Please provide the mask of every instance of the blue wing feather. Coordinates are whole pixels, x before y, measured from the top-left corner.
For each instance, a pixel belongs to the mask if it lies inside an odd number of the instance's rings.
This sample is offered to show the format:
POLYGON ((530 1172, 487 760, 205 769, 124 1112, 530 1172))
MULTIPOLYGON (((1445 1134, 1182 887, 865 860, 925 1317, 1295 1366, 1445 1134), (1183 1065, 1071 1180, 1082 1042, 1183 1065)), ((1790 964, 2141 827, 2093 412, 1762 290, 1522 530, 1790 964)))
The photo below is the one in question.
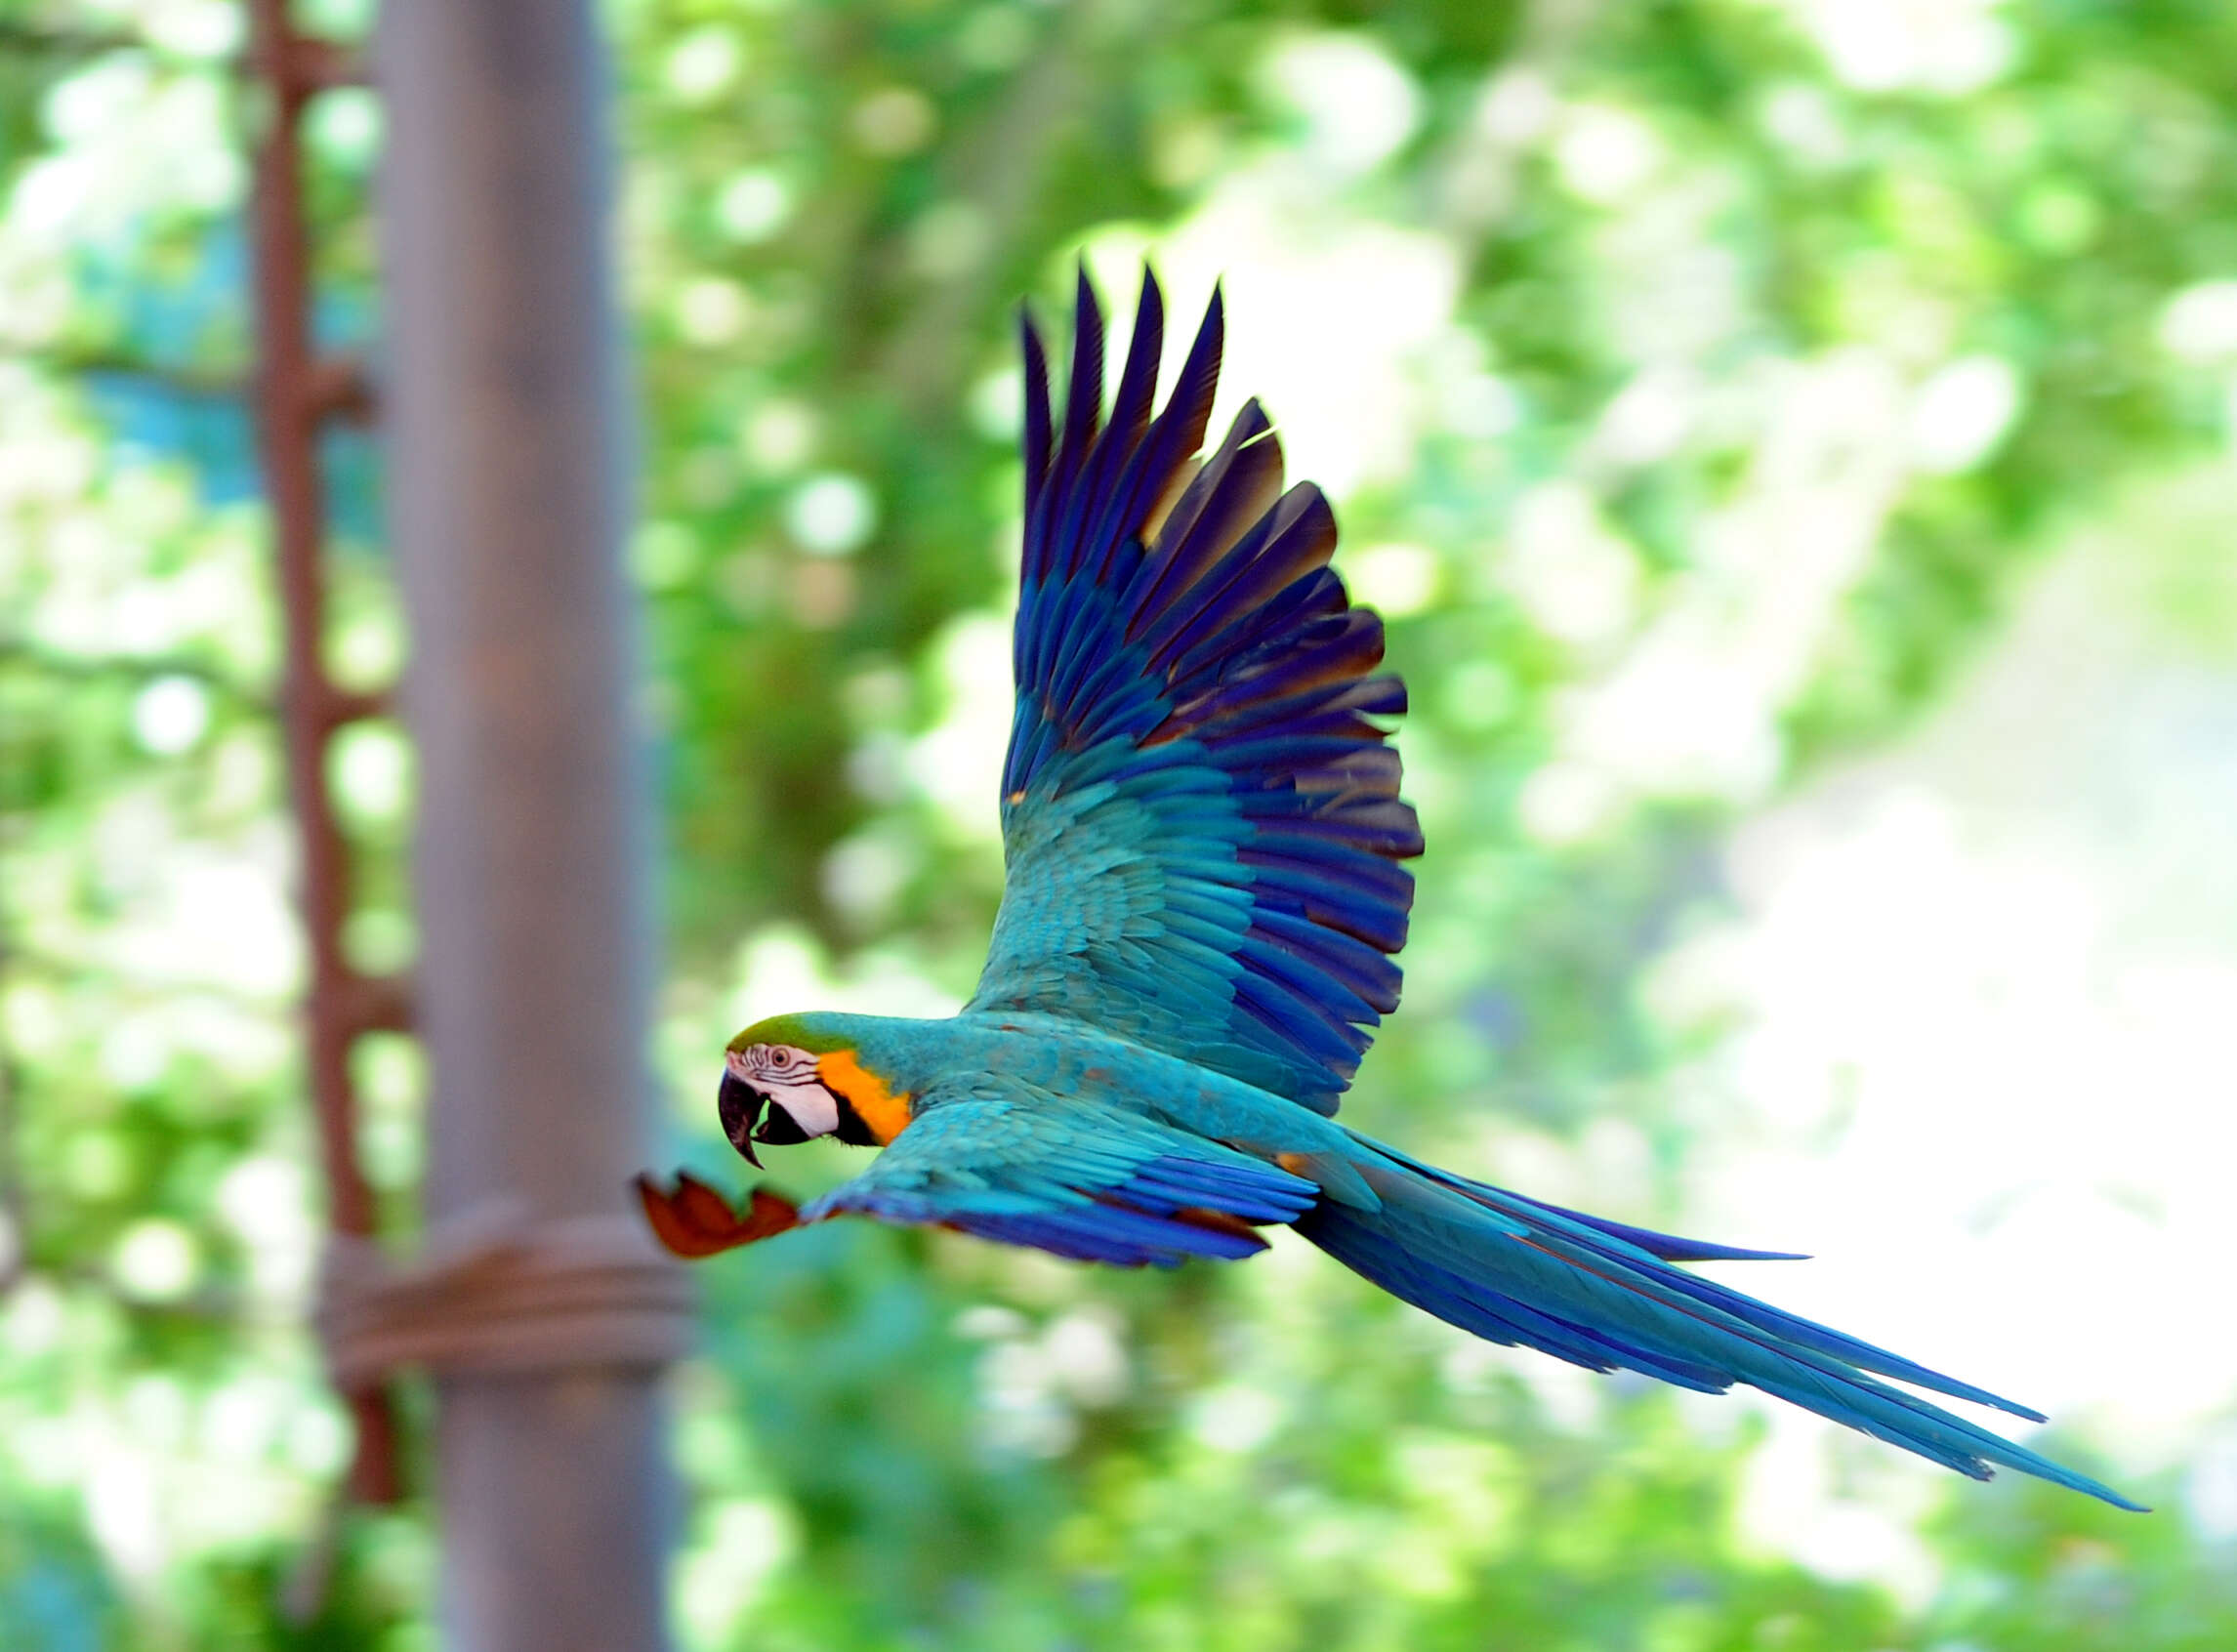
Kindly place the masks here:
POLYGON ((1170 1265, 1193 1255, 1233 1260, 1264 1248, 1246 1224, 1290 1221, 1313 1205, 1317 1184, 1251 1157, 1135 1113, 1042 1089, 1012 1076, 979 1073, 921 1096, 915 1121, 859 1176, 803 1209, 804 1220, 855 1213, 896 1222, 941 1225, 1079 1260, 1133 1265, 1170 1265))
POLYGON ((1007 881, 993 945, 973 1008, 1063 1014, 1205 1063, 1330 1113, 1384 1013, 1396 1005, 1413 881, 1398 862, 1420 851, 1419 822, 1398 796, 1400 764, 1375 719, 1404 711, 1403 685, 1378 668, 1384 632, 1373 613, 1349 607, 1342 581, 1328 566, 1337 527, 1324 497, 1308 483, 1280 493, 1281 452, 1261 406, 1248 401, 1215 454, 1192 471, 1217 385, 1224 317, 1216 292, 1164 410, 1151 414, 1164 319, 1162 294, 1147 275, 1108 423, 1101 416, 1103 315, 1083 275, 1060 434, 1052 445, 1045 351, 1027 319, 1026 529, 1014 656, 1018 698, 1003 781, 1007 881))

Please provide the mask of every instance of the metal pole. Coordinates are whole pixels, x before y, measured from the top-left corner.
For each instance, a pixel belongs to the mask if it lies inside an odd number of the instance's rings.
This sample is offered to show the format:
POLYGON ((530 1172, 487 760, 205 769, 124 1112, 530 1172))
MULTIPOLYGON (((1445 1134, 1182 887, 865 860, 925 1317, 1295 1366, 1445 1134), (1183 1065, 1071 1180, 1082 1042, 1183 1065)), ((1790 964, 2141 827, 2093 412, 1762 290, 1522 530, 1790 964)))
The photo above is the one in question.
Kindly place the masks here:
MULTIPOLYGON (((381 13, 378 68, 388 111, 382 224, 390 348, 385 394, 390 508, 414 642, 405 699, 420 752, 418 1002, 434 1071, 428 1206, 435 1224, 507 1196, 540 1219, 622 1212, 627 1175, 647 1158, 645 796, 631 711, 634 655, 620 559, 628 449, 611 272, 605 68, 589 0, 391 0, 381 13)), ((450 1375, 439 1379, 436 1463, 446 1556, 441 1610, 447 1644, 466 1652, 648 1652, 665 1647, 662 1565, 672 1503, 653 1367, 605 1365, 520 1376, 450 1375)))

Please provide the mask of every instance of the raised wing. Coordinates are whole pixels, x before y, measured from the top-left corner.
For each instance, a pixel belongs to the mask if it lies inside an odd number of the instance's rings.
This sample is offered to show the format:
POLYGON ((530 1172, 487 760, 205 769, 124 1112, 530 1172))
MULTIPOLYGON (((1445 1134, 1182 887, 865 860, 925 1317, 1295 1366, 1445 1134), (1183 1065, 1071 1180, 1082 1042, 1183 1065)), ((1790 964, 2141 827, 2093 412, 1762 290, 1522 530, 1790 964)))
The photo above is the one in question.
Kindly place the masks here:
POLYGON ((894 1222, 939 1225, 1077 1260, 1132 1265, 1172 1265, 1193 1255, 1234 1260, 1265 1248, 1250 1224, 1289 1221, 1312 1206, 1317 1185, 1240 1152, 1104 1105, 1056 1094, 997 1075, 976 1075, 943 1086, 920 1099, 917 1120, 879 1155, 869 1170, 804 1208, 802 1220, 856 1213, 894 1222))
POLYGON ((1002 791, 1007 888, 973 1010, 1035 1010, 1086 1021, 1332 1113, 1382 1015, 1396 1006, 1413 882, 1400 863, 1423 847, 1415 811, 1399 798, 1400 761, 1374 718, 1404 712, 1403 683, 1375 670, 1385 651, 1381 619, 1350 602, 1328 561, 1337 541, 1332 512, 1309 482, 1282 494, 1280 447, 1256 400, 1246 404, 1218 452, 1196 464, 1220 367, 1223 310, 1217 293, 1163 412, 1150 416, 1163 333, 1161 292, 1148 275, 1108 426, 1102 422, 1102 319, 1083 272, 1070 381, 1060 433, 1052 422, 1045 354, 1029 319, 1021 324, 1027 374, 1024 561, 1013 654, 1017 699, 1002 791))

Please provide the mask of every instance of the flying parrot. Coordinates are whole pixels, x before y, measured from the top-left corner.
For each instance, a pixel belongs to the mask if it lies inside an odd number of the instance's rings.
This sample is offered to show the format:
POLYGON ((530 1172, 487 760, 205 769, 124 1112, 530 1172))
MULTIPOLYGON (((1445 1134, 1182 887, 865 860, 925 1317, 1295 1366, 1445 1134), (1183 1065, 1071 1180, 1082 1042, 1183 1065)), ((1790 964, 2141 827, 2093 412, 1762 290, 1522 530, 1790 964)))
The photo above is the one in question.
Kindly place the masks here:
POLYGON ((986 967, 969 1005, 940 1021, 807 1012, 759 1021, 730 1041, 717 1097, 722 1128, 739 1153, 823 1136, 885 1149, 866 1171, 799 1210, 765 1186, 743 1214, 696 1178, 637 1183, 652 1227, 678 1255, 703 1256, 843 1214, 947 1228, 1082 1260, 1130 1265, 1244 1258, 1265 1248, 1258 1228, 1282 1223, 1378 1286, 1467 1332, 1601 1372, 1622 1368, 1706 1393, 1743 1383, 1979 1479, 2002 1465, 2133 1509, 2117 1492, 1918 1397, 1916 1387, 2043 1422, 2040 1414, 1673 1264, 1786 1257, 1666 1235, 1548 1204, 1429 1165, 1337 1123, 1334 1114, 1382 1016, 1396 1009, 1421 833, 1388 734, 1407 696, 1382 663, 1385 629, 1329 565, 1338 532, 1328 502, 1309 481, 1283 490, 1281 446, 1257 400, 1246 403, 1216 452, 1200 455, 1223 348, 1223 305, 1217 290, 1163 410, 1152 412, 1163 343, 1162 293, 1145 272, 1132 342, 1105 420, 1103 316, 1083 270, 1061 424, 1052 409, 1047 357, 1029 313, 1019 320, 1025 372, 1023 574, 1014 635, 1015 713, 1000 794, 1006 879, 986 967))

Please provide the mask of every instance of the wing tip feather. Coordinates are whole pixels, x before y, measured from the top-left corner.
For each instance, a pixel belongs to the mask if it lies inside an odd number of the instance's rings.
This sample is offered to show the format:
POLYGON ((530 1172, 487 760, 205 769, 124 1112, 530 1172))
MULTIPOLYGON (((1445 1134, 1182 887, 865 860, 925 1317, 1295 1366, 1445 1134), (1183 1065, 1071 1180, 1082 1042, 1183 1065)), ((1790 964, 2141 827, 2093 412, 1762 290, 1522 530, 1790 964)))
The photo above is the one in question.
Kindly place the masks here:
MULTIPOLYGON (((1388 731, 1339 706, 1378 665, 1380 626, 1371 609, 1345 620, 1347 593, 1325 566, 1339 533, 1332 503, 1309 479, 1283 490, 1280 435, 1259 396, 1244 400, 1217 452, 1190 471, 1216 397, 1226 323, 1224 277, 1214 281, 1187 355, 1153 418, 1166 314, 1165 288, 1146 259, 1126 359, 1105 423, 1106 319, 1084 258, 1076 261, 1071 380, 1038 492, 1029 474, 1027 588, 1016 655, 1021 708, 1004 785, 1019 793, 1045 768, 1123 739, 1142 755, 1169 747, 1172 707, 1248 655, 1276 659, 1285 637, 1309 645, 1309 670, 1282 679, 1297 692, 1283 700, 1269 681, 1242 701, 1255 714, 1232 730, 1255 738, 1230 761, 1207 742, 1199 764, 1227 778, 1234 825, 1247 842, 1263 832, 1297 841, 1303 876, 1321 866, 1340 881, 1351 855, 1390 861, 1419 851, 1419 822, 1397 795, 1395 760, 1369 777, 1355 749, 1386 744, 1388 731), (1143 671, 1127 675, 1106 653, 1139 647, 1143 671), (1142 680, 1158 683, 1162 707, 1140 705, 1142 680)), ((1316 1110, 1332 1110, 1395 988, 1377 974, 1277 960, 1243 967, 1225 1005, 1227 1034, 1297 1069, 1297 1090, 1325 1075, 1329 1094, 1297 1096, 1316 1110)), ((1410 895, 1398 902, 1352 878, 1314 924, 1339 961, 1366 934, 1402 941, 1410 895), (1391 911, 1361 916, 1361 902, 1391 911)), ((1122 1018, 1138 973, 1114 939, 1103 992, 1122 1018)), ((1029 381, 1047 352, 1021 310, 1029 381)), ((1402 693, 1374 692, 1375 711, 1402 710, 1402 693)), ((1009 958, 999 928, 990 975, 1009 958)), ((1200 881, 1203 871, 1190 865, 1169 875, 1200 881)))

